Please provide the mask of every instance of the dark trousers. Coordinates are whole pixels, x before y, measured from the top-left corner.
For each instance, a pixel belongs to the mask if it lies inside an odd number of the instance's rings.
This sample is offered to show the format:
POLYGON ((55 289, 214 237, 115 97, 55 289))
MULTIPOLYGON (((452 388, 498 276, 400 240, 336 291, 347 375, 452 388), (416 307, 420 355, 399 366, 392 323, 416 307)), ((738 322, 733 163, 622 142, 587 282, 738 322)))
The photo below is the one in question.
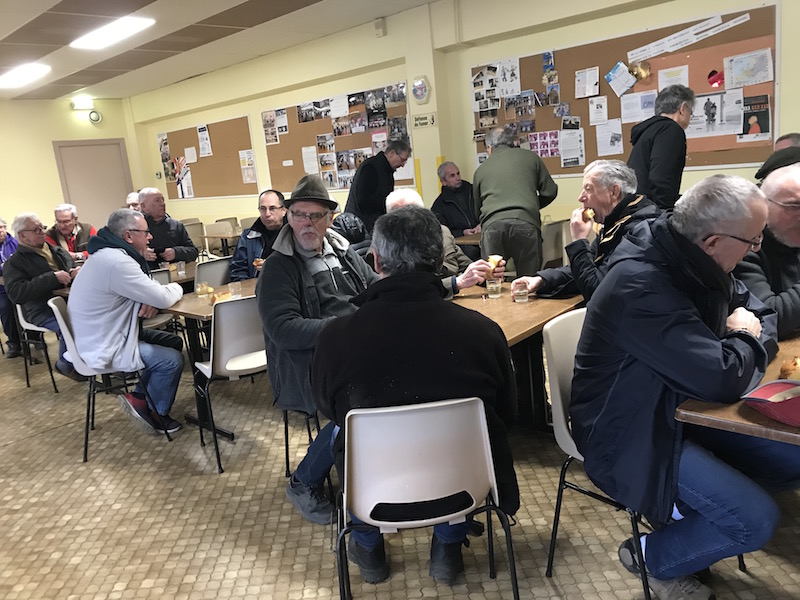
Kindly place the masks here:
POLYGON ((542 242, 539 228, 527 222, 517 219, 502 219, 492 223, 482 230, 481 243, 481 253, 484 258, 494 254, 502 255, 504 259, 513 258, 517 277, 524 276, 533 276, 541 268, 542 242))
POLYGON ((19 346, 20 342, 15 313, 15 306, 8 298, 4 290, 0 290, 0 321, 8 339, 8 344, 19 346))

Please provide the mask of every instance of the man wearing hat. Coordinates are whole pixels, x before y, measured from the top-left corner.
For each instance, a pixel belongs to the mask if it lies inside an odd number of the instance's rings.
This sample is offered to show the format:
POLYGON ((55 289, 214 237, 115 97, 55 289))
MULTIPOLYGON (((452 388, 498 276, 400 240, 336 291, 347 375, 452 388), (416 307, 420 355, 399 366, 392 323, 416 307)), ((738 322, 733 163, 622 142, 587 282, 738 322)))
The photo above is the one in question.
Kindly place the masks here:
MULTIPOLYGON (((350 246, 348 241, 330 228, 337 202, 330 198, 323 182, 318 176, 307 175, 301 178, 290 197, 284 201, 288 223, 282 228, 273 245, 273 252, 265 261, 256 289, 256 294, 265 337, 270 379, 276 404, 282 409, 313 414, 316 410, 311 390, 310 371, 313 353, 319 333, 330 319, 351 314, 357 309, 349 300, 379 278, 350 246)), ((323 481, 334 461, 331 443, 334 436, 334 424, 329 422, 309 447, 308 453, 293 475, 287 488, 287 497, 308 521, 320 524, 330 523, 336 510, 324 494, 323 481)))

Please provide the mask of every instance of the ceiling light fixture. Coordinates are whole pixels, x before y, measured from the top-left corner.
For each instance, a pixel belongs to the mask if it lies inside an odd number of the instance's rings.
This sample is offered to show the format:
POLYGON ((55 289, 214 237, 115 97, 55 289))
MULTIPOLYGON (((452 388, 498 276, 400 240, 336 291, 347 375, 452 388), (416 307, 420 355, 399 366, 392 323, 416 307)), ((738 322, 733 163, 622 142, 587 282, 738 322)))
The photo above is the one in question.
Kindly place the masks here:
POLYGON ((19 66, 7 72, 0 77, 0 88, 7 89, 19 88, 24 86, 43 77, 52 70, 50 66, 38 63, 28 63, 19 66))
POLYGON ((116 20, 85 35, 77 39, 70 43, 70 47, 82 49, 96 50, 105 48, 130 37, 153 25, 156 21, 148 18, 134 17, 126 16, 116 20))
POLYGON ((71 105, 73 110, 90 110, 94 108, 94 103, 92 97, 87 95, 80 95, 72 98, 71 105))

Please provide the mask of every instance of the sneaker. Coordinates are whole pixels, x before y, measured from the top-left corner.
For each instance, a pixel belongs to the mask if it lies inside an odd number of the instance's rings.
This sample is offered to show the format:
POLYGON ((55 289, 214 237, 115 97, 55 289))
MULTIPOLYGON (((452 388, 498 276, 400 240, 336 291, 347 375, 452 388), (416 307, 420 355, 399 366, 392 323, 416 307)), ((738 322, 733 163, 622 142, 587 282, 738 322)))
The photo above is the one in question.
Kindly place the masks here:
POLYGON ((332 523, 335 517, 335 508, 324 493, 322 487, 303 484, 292 475, 286 490, 286 495, 288 499, 302 515, 307 520, 315 524, 319 524, 323 525, 332 523))
POLYGON ((386 580, 389 576, 389 568, 386 559, 383 536, 380 536, 380 542, 374 549, 369 550, 357 543, 352 534, 348 540, 348 558, 359 567, 360 571, 361 577, 366 583, 376 584, 386 580))
POLYGON ((134 396, 130 393, 117 395, 121 407, 132 418, 137 427, 146 433, 153 435, 158 434, 157 426, 152 420, 150 412, 145 401, 134 396))
MULTIPOLYGON (((648 584, 653 593, 661 600, 716 600, 714 589, 704 585, 694 576, 684 576, 671 579, 657 579, 648 573, 648 584)), ((619 546, 618 555, 623 566, 631 573, 640 576, 640 571, 633 539, 629 538, 619 546)))
POLYGON ((18 357, 22 355, 21 347, 17 344, 9 342, 7 346, 6 358, 10 359, 18 357))
POLYGON ((183 427, 181 423, 175 419, 171 418, 169 414, 165 415, 161 415, 154 411, 151 411, 151 419, 155 425, 158 433, 163 433, 165 429, 170 434, 180 431, 183 427))
POLYGON ((462 544, 466 542, 446 543, 441 542, 435 535, 432 536, 429 573, 436 581, 452 586, 455 582, 457 575, 464 571, 464 566, 461 548, 462 544))
POLYGON ((57 359, 55 366, 56 370, 62 375, 78 382, 84 382, 88 380, 88 378, 78 373, 72 364, 67 361, 62 359, 57 359))

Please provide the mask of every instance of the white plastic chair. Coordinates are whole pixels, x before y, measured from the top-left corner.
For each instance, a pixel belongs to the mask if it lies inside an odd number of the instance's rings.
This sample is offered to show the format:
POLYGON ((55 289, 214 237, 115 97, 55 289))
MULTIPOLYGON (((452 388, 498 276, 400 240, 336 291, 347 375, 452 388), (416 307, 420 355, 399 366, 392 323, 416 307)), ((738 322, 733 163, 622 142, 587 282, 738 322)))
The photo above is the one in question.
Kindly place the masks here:
POLYGON ((198 281, 203 281, 212 287, 216 287, 224 285, 230 282, 230 263, 231 257, 227 257, 196 264, 195 275, 195 292, 198 281))
MULTIPOLYGON (((204 397, 213 438, 219 474, 223 472, 220 456, 209 391, 211 381, 217 379, 237 380, 242 377, 266 371, 267 360, 263 334, 260 326, 253 326, 260 323, 256 297, 249 297, 217 302, 213 308, 211 329, 210 360, 195 363, 195 390, 204 397)), ((202 426, 199 427, 201 445, 205 445, 202 426)))
POLYGON ((202 237, 204 233, 204 227, 202 222, 196 221, 198 222, 183 223, 189 237, 194 245, 199 250, 198 262, 204 258, 208 260, 209 257, 205 242, 202 237))
POLYGON ((189 217, 191 218, 180 219, 181 224, 182 222, 186 227, 186 225, 200 223, 200 219, 195 217, 189 217))
POLYGON ((216 223, 226 222, 230 223, 233 230, 237 230, 240 226, 239 221, 237 217, 227 217, 225 218, 221 218, 216 220, 216 223))
MULTIPOLYGON (((236 245, 238 239, 234 231, 234 226, 230 221, 225 220, 205 225, 205 229, 206 235, 210 235, 227 236, 228 247, 236 245)), ((206 239, 209 253, 216 251, 222 252, 222 238, 217 239, 206 239)))
MULTIPOLYGON (((54 297, 47 301, 57 321, 67 348, 65 355, 72 363, 78 373, 88 378, 88 385, 84 440, 83 462, 88 462, 89 429, 94 430, 95 403, 97 392, 109 392, 124 389, 127 393, 128 381, 123 373, 120 383, 112 384, 110 375, 119 372, 113 369, 99 370, 91 368, 82 360, 76 346, 71 326, 71 322, 64 297, 54 297), (96 380, 99 375, 102 381, 96 380)), ((145 387, 146 402, 149 408, 153 411, 154 405, 145 387)), ((168 441, 172 440, 165 428, 164 433, 168 441)))
MULTIPOLYGON (((146 319, 142 322, 142 326, 147 329, 165 329, 174 320, 174 316, 166 313, 160 313, 153 317, 146 319)), ((170 284, 170 273, 169 269, 159 269, 150 271, 154 280, 164 285, 170 284)))
POLYGON ((382 533, 446 523, 458 523, 479 512, 487 512, 490 577, 495 577, 491 511, 497 514, 505 533, 510 576, 515 599, 519 598, 511 534, 507 517, 500 507, 484 406, 478 397, 402 406, 351 410, 345 417, 345 467, 342 497, 338 515, 337 559, 341 599, 351 599, 347 561, 346 534, 365 525, 344 525, 347 511, 365 524, 379 528, 382 533))
POLYGON ((22 348, 25 367, 26 386, 30 388, 29 373, 29 364, 34 365, 31 353, 31 347, 42 343, 43 351, 48 368, 51 380, 55 393, 59 393, 54 377, 52 364, 50 359, 47 345, 44 336, 51 330, 30 323, 25 317, 21 305, 15 303, 21 348, 22 348), (37 333, 42 336, 32 336, 31 333, 37 333))

